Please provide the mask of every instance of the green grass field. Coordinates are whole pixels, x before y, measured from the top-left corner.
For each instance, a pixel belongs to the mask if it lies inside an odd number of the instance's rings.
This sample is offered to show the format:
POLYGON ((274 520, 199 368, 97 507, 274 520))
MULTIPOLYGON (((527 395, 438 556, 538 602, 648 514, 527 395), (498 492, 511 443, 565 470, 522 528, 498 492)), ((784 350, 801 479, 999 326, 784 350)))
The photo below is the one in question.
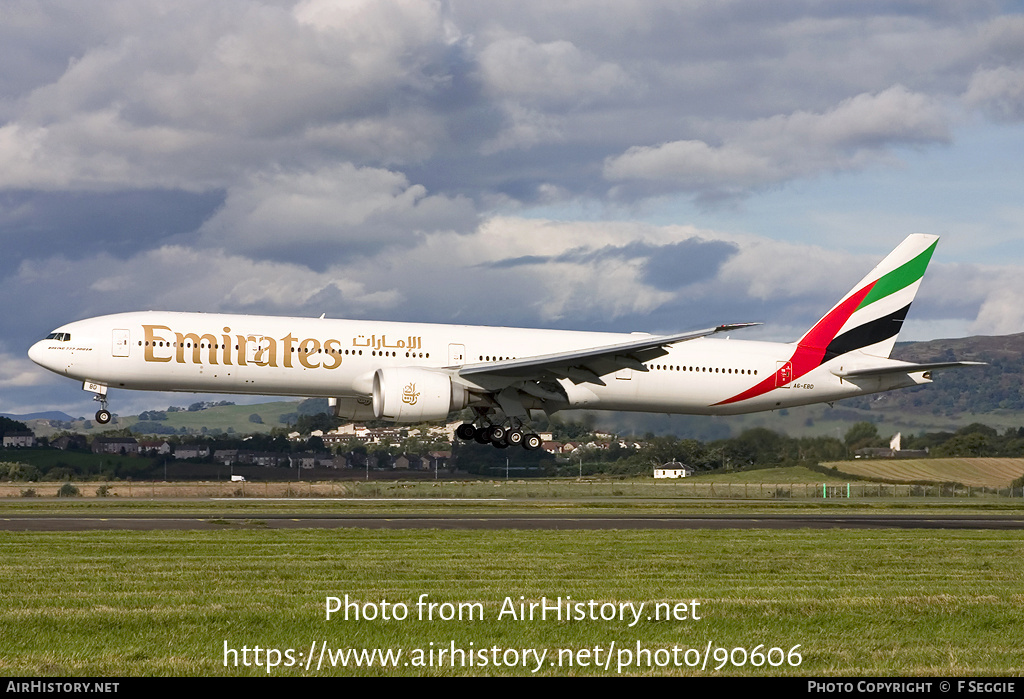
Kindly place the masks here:
POLYGON ((747 471, 698 473, 688 478, 692 482, 699 482, 712 481, 724 484, 762 483, 782 484, 829 483, 845 483, 850 480, 846 477, 840 477, 829 474, 823 474, 801 466, 789 466, 787 467, 752 469, 747 471))
POLYGON ((1024 566, 1019 533, 943 531, 471 531, 263 530, 258 528, 212 532, 0 533, 4 585, 0 589, 0 673, 7 675, 262 675, 267 667, 240 667, 243 647, 281 650, 281 664, 272 675, 529 675, 536 663, 524 650, 547 651, 538 675, 613 675, 628 652, 649 651, 652 667, 628 663, 621 674, 878 675, 1000 675, 1020 673, 1024 635, 1024 566), (627 622, 496 619, 506 596, 518 603, 521 595, 528 601, 569 596, 578 601, 684 605, 702 619, 627 622), (305 663, 311 645, 324 643, 331 649, 385 648, 404 652, 396 667, 312 667, 284 667, 291 648, 294 664, 305 663), (527 667, 416 666, 416 650, 447 649, 454 643, 460 649, 500 648, 503 662, 530 657, 527 667), (401 621, 325 619, 325 598, 347 595, 361 603, 406 603, 410 617, 401 621), (435 603, 479 603, 484 620, 417 620, 416 601, 422 593, 435 603), (749 651, 780 648, 769 656, 774 663, 799 644, 799 666, 751 667, 749 651), (686 667, 711 644, 708 667, 686 667), (742 666, 714 669, 726 655, 742 666), (613 647, 610 668, 595 667, 613 647), (674 647, 680 667, 669 660, 674 647))

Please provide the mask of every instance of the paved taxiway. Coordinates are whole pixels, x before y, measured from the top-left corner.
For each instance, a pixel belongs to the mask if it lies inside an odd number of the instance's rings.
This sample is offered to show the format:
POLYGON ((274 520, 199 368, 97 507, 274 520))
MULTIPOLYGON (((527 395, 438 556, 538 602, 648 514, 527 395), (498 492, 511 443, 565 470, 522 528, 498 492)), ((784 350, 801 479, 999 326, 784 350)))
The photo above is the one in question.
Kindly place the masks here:
POLYGON ((1024 515, 830 514, 696 515, 480 514, 398 514, 390 516, 341 514, 199 514, 183 515, 141 514, 94 515, 72 514, 10 514, 0 517, 0 531, 162 530, 215 530, 252 527, 276 529, 280 528, 445 529, 519 529, 552 530, 665 529, 689 530, 696 529, 939 529, 1024 530, 1024 515))

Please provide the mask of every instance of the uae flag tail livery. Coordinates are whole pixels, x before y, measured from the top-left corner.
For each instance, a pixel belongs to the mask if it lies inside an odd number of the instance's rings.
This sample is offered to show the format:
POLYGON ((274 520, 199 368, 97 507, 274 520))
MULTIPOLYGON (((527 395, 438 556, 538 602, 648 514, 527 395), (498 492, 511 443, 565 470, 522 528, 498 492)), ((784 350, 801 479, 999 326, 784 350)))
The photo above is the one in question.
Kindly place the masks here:
POLYGON ((954 362, 916 365, 893 361, 871 362, 872 357, 882 361, 889 357, 937 244, 939 236, 916 234, 908 237, 849 292, 793 346, 793 352, 788 361, 779 363, 777 371, 753 387, 718 403, 726 405, 760 396, 778 387, 791 384, 824 364, 845 356, 853 360, 847 365, 839 366, 831 372, 837 376, 850 378, 933 370, 978 364, 974 362, 954 362))

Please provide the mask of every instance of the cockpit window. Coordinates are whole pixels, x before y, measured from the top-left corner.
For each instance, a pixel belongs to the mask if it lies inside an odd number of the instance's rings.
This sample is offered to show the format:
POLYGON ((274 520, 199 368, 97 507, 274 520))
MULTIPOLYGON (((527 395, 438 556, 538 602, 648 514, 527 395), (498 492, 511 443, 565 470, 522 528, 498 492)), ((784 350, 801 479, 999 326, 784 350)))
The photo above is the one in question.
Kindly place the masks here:
POLYGON ((46 340, 52 340, 66 342, 70 341, 71 338, 70 333, 59 333, 55 332, 50 334, 46 338, 46 340))

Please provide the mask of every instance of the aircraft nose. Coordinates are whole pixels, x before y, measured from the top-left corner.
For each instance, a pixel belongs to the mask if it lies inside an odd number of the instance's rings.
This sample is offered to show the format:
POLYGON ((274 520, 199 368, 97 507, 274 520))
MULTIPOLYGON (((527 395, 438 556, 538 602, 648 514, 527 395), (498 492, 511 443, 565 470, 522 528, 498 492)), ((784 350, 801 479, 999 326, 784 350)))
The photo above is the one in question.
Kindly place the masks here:
POLYGON ((46 368, 48 368, 45 361, 46 357, 45 348, 44 349, 45 341, 39 341, 32 345, 29 350, 28 353, 29 358, 35 363, 46 368))

